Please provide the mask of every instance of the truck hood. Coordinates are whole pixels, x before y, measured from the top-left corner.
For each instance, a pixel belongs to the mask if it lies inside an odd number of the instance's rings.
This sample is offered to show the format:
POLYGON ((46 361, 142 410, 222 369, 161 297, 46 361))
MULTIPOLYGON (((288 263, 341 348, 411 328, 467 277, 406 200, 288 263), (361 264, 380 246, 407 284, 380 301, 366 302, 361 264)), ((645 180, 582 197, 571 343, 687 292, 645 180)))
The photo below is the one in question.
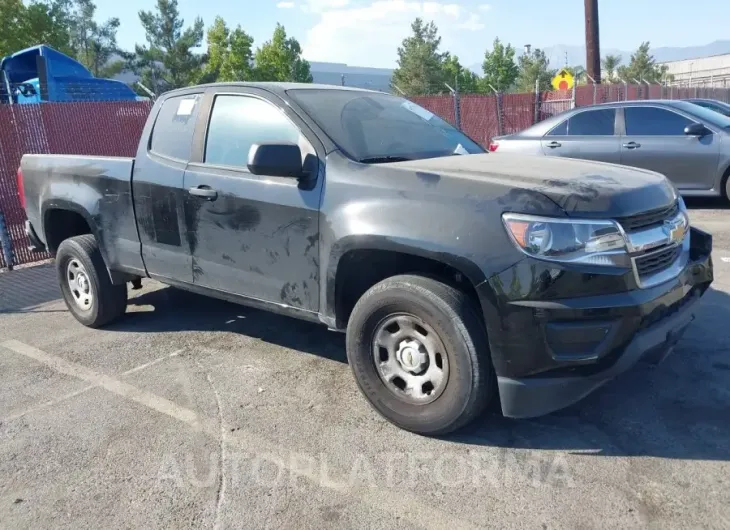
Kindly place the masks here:
POLYGON ((671 205, 677 197, 674 187, 663 175, 653 172, 619 165, 562 158, 489 153, 473 155, 454 156, 386 164, 391 167, 438 175, 443 178, 479 180, 508 187, 525 189, 540 192, 554 202, 570 216, 601 217, 624 217, 671 205))

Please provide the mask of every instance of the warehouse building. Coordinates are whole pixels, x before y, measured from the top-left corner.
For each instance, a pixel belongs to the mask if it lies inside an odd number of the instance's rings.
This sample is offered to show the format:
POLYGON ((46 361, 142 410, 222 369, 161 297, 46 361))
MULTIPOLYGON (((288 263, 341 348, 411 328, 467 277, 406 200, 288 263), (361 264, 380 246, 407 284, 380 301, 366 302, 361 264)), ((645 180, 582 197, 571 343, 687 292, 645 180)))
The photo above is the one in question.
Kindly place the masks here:
POLYGON ((674 79, 668 84, 679 86, 730 87, 730 54, 717 55, 660 63, 668 67, 668 73, 672 75, 674 79))

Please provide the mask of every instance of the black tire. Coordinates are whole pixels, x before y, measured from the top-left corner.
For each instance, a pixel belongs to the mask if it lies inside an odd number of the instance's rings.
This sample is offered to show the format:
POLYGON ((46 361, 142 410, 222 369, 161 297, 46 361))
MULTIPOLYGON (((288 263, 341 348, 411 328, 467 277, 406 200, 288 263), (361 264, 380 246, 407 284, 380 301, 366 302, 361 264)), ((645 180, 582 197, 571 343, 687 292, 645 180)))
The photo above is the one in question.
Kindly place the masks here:
POLYGON ((112 284, 111 279, 105 265, 96 240, 93 235, 82 235, 65 240, 60 244, 56 256, 56 267, 59 281, 64 300, 69 310, 79 322, 88 327, 95 328, 103 326, 110 323, 125 313, 127 304, 127 284, 117 285, 112 284), (87 307, 83 308, 78 305, 67 277, 69 264, 74 260, 80 264, 87 278, 91 293, 90 302, 87 307))
POLYGON ((476 307, 466 294, 434 279, 413 275, 402 275, 389 278, 370 288, 358 301, 351 314, 347 329, 347 357, 359 388, 374 408, 389 421, 401 428, 423 435, 442 435, 453 431, 465 425, 482 413, 489 403, 494 393, 495 381, 485 329, 476 307), (391 390, 380 375, 375 360, 375 333, 389 317, 400 314, 415 316, 434 330, 446 351, 449 369, 444 388, 435 400, 426 404, 408 402, 391 390))

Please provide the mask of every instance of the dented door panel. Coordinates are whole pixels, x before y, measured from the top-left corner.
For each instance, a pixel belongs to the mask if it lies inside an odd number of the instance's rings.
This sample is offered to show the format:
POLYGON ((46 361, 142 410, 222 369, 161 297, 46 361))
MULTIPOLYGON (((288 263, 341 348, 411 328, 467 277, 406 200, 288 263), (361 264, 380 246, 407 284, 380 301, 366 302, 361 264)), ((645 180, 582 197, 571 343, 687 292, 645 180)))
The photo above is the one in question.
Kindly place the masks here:
POLYGON ((318 216, 321 185, 304 190, 296 179, 272 177, 259 177, 233 169, 213 168, 191 164, 185 174, 185 189, 207 186, 217 191, 218 197, 213 202, 189 194, 185 203, 187 238, 191 246, 194 283, 201 286, 311 311, 317 311, 319 307, 319 227, 318 216))

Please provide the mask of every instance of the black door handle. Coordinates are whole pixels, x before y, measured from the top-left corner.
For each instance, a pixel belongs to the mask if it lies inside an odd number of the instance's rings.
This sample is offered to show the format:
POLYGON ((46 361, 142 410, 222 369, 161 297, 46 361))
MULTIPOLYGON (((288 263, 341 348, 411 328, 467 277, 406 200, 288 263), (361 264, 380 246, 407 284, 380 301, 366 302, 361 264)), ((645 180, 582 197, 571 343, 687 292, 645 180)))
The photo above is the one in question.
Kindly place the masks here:
POLYGON ((552 149, 556 148, 561 147, 561 143, 556 141, 553 141, 545 145, 548 145, 546 146, 552 149))
POLYGON ((632 142, 624 143, 623 146, 624 148, 631 149, 636 149, 641 147, 641 144, 631 141, 632 142))
POLYGON ((198 197, 203 198, 210 201, 215 201, 218 195, 217 191, 207 186, 200 186, 196 187, 189 188, 189 194, 198 197))

